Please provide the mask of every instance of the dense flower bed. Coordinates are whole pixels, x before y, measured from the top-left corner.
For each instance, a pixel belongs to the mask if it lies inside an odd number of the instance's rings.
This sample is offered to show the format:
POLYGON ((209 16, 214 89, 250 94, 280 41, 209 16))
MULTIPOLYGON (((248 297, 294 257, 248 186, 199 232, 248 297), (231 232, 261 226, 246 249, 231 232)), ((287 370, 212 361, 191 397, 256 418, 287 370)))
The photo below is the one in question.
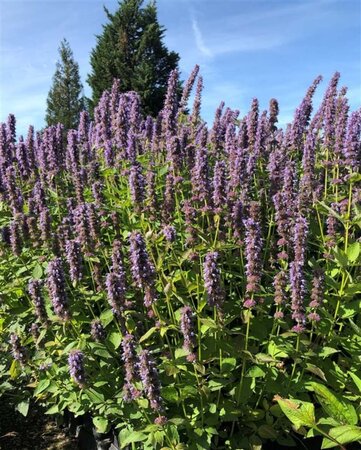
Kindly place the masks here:
POLYGON ((299 446, 304 437, 323 436, 323 449, 360 440, 359 411, 361 393, 360 244, 361 207, 360 166, 361 110, 350 113, 345 88, 338 89, 339 73, 332 77, 319 108, 312 117, 312 98, 321 78, 316 78, 296 111, 293 123, 284 130, 277 128, 278 102, 272 98, 268 111, 261 112, 256 98, 244 118, 221 102, 210 130, 200 116, 202 81, 196 66, 179 100, 177 96, 178 72, 171 73, 164 108, 157 118, 142 118, 139 96, 133 92, 120 95, 118 82, 103 95, 91 121, 83 111, 78 130, 70 130, 66 137, 61 124, 36 133, 31 126, 26 140, 16 137, 14 115, 0 126, 0 202, 1 250, 0 279, 1 298, 0 315, 2 359, 0 391, 20 392, 18 408, 25 413, 31 395, 52 414, 69 410, 76 415, 91 414, 99 433, 115 427, 121 447, 177 449, 259 449, 264 442, 277 441, 277 445, 299 446), (196 82, 196 92, 192 109, 186 109, 191 90, 196 82))

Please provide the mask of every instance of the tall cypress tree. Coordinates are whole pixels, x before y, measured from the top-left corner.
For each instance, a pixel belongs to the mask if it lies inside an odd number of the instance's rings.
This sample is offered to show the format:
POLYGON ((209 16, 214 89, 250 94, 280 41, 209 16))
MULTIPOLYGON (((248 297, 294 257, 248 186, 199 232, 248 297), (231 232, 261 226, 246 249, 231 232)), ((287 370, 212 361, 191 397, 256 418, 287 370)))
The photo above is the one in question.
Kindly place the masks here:
POLYGON ((60 59, 57 63, 52 86, 48 94, 46 116, 45 118, 47 125, 53 125, 58 123, 62 123, 66 129, 76 128, 79 121, 79 114, 84 108, 84 98, 82 94, 83 87, 81 83, 79 72, 79 64, 74 60, 73 53, 67 40, 63 39, 59 48, 60 59))
POLYGON ((103 26, 103 33, 97 37, 97 44, 91 54, 91 63, 92 71, 87 80, 93 91, 92 101, 93 107, 97 104, 103 91, 110 88, 114 79, 120 79, 120 91, 134 90, 138 92, 142 100, 143 111, 147 114, 156 115, 162 107, 167 86, 167 82, 170 72, 178 66, 179 56, 176 52, 169 51, 162 41, 166 30, 158 24, 156 4, 152 2, 143 7, 144 0, 125 0, 120 2, 118 9, 113 15, 104 7, 109 22, 103 26))

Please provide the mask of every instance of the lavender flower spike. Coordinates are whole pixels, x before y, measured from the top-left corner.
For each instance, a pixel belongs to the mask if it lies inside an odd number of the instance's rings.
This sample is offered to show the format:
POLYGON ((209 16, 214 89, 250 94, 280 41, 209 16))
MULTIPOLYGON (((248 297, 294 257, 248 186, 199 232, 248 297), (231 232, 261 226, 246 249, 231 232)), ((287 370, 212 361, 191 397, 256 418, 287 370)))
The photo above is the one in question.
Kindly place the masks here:
POLYGON ((123 390, 124 394, 124 399, 127 403, 137 398, 140 394, 138 390, 134 387, 133 382, 138 380, 138 375, 137 367, 138 363, 138 358, 136 353, 135 344, 135 337, 131 334, 127 333, 124 337, 121 344, 122 348, 122 359, 124 363, 125 375, 125 382, 123 390))
POLYGON ((29 282, 28 289, 31 299, 34 305, 35 311, 35 313, 38 319, 42 322, 46 322, 47 320, 47 315, 43 296, 41 292, 42 284, 43 283, 39 280, 34 279, 29 282))
POLYGON ((103 341, 106 337, 106 332, 102 324, 99 319, 94 319, 91 323, 91 335, 94 341, 99 342, 103 341))
POLYGON ((13 333, 10 336, 10 342, 12 349, 12 354, 14 359, 20 362, 21 365, 24 365, 27 359, 27 355, 25 347, 21 345, 19 336, 17 334, 13 333))
POLYGON ((82 351, 78 350, 74 350, 70 352, 68 359, 69 371, 74 381, 82 388, 85 386, 85 380, 84 359, 84 355, 82 351))
POLYGON ((79 282, 82 278, 82 263, 81 248, 79 242, 72 240, 67 240, 65 247, 66 257, 69 267, 70 278, 73 283, 79 282))
POLYGON ((181 313, 180 326, 181 330, 184 340, 183 344, 183 348, 190 353, 187 358, 187 359, 191 361, 195 359, 195 355, 192 353, 196 342, 195 338, 194 325, 194 315, 192 309, 188 306, 182 307, 181 313))
POLYGON ((305 318, 305 310, 304 306, 305 288, 304 270, 306 242, 308 227, 307 220, 301 216, 296 221, 294 233, 294 259, 290 266, 291 300, 292 318, 297 322, 293 330, 297 332, 301 332, 304 330, 305 318))
POLYGON ((203 267, 204 271, 204 282, 208 298, 208 305, 217 307, 221 309, 224 299, 224 292, 221 285, 221 278, 220 271, 217 264, 218 258, 218 252, 210 252, 206 254, 204 263, 203 267))
POLYGON ((163 401, 160 394, 160 383, 159 379, 158 374, 154 360, 152 359, 148 350, 144 350, 140 353, 139 360, 139 372, 145 394, 150 402, 150 406, 153 410, 157 411, 161 411, 163 408, 163 401))
POLYGON ((131 271, 133 278, 135 282, 139 288, 144 288, 147 286, 153 286, 155 277, 155 271, 154 267, 149 258, 144 239, 142 235, 139 232, 135 231, 130 234, 130 249, 131 271))
POLYGON ((48 277, 47 278, 47 284, 50 296, 54 310, 56 314, 60 319, 64 320, 68 320, 70 317, 70 312, 68 306, 68 301, 65 286, 65 278, 61 258, 56 258, 49 262, 47 270, 48 277))
POLYGON ((258 222, 251 218, 249 218, 244 222, 245 226, 246 236, 246 247, 245 251, 246 255, 246 268, 247 282, 246 291, 248 294, 252 294, 258 290, 258 286, 261 278, 261 253, 262 243, 260 227, 258 222))

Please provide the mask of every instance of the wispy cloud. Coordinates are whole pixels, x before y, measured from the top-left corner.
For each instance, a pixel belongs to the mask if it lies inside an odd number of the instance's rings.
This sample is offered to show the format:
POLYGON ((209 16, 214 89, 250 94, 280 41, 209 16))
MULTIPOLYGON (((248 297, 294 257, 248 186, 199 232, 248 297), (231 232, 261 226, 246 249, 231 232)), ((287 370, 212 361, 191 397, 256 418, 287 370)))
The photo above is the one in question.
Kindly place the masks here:
POLYGON ((197 20, 193 16, 192 21, 192 27, 194 34, 196 45, 201 54, 208 57, 212 57, 213 56, 212 52, 206 45, 204 41, 203 36, 199 27, 197 20))

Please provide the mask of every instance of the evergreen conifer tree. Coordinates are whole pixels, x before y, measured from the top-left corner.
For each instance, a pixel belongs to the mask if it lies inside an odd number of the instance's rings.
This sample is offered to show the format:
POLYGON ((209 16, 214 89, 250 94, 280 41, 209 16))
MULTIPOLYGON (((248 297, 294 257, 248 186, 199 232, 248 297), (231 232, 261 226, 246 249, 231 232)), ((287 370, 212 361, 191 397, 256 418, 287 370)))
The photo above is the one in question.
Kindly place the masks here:
POLYGON ((62 123, 66 129, 76 128, 78 124, 80 112, 84 109, 85 106, 82 94, 83 87, 81 83, 79 72, 79 64, 74 60, 73 53, 67 40, 63 39, 59 48, 60 59, 57 63, 52 86, 48 94, 46 115, 45 119, 48 126, 53 124, 62 123))
POLYGON ((119 79, 121 91, 135 90, 141 96, 144 113, 155 116, 162 107, 167 87, 167 82, 170 72, 178 66, 179 56, 176 52, 168 50, 162 41, 164 36, 165 29, 158 24, 156 4, 152 2, 143 7, 143 0, 123 0, 119 5, 118 9, 113 15, 104 7, 109 22, 103 26, 103 33, 97 37, 97 44, 91 54, 91 63, 92 71, 87 80, 93 91, 92 102, 93 108, 97 104, 103 91, 110 88, 114 79, 119 79))

